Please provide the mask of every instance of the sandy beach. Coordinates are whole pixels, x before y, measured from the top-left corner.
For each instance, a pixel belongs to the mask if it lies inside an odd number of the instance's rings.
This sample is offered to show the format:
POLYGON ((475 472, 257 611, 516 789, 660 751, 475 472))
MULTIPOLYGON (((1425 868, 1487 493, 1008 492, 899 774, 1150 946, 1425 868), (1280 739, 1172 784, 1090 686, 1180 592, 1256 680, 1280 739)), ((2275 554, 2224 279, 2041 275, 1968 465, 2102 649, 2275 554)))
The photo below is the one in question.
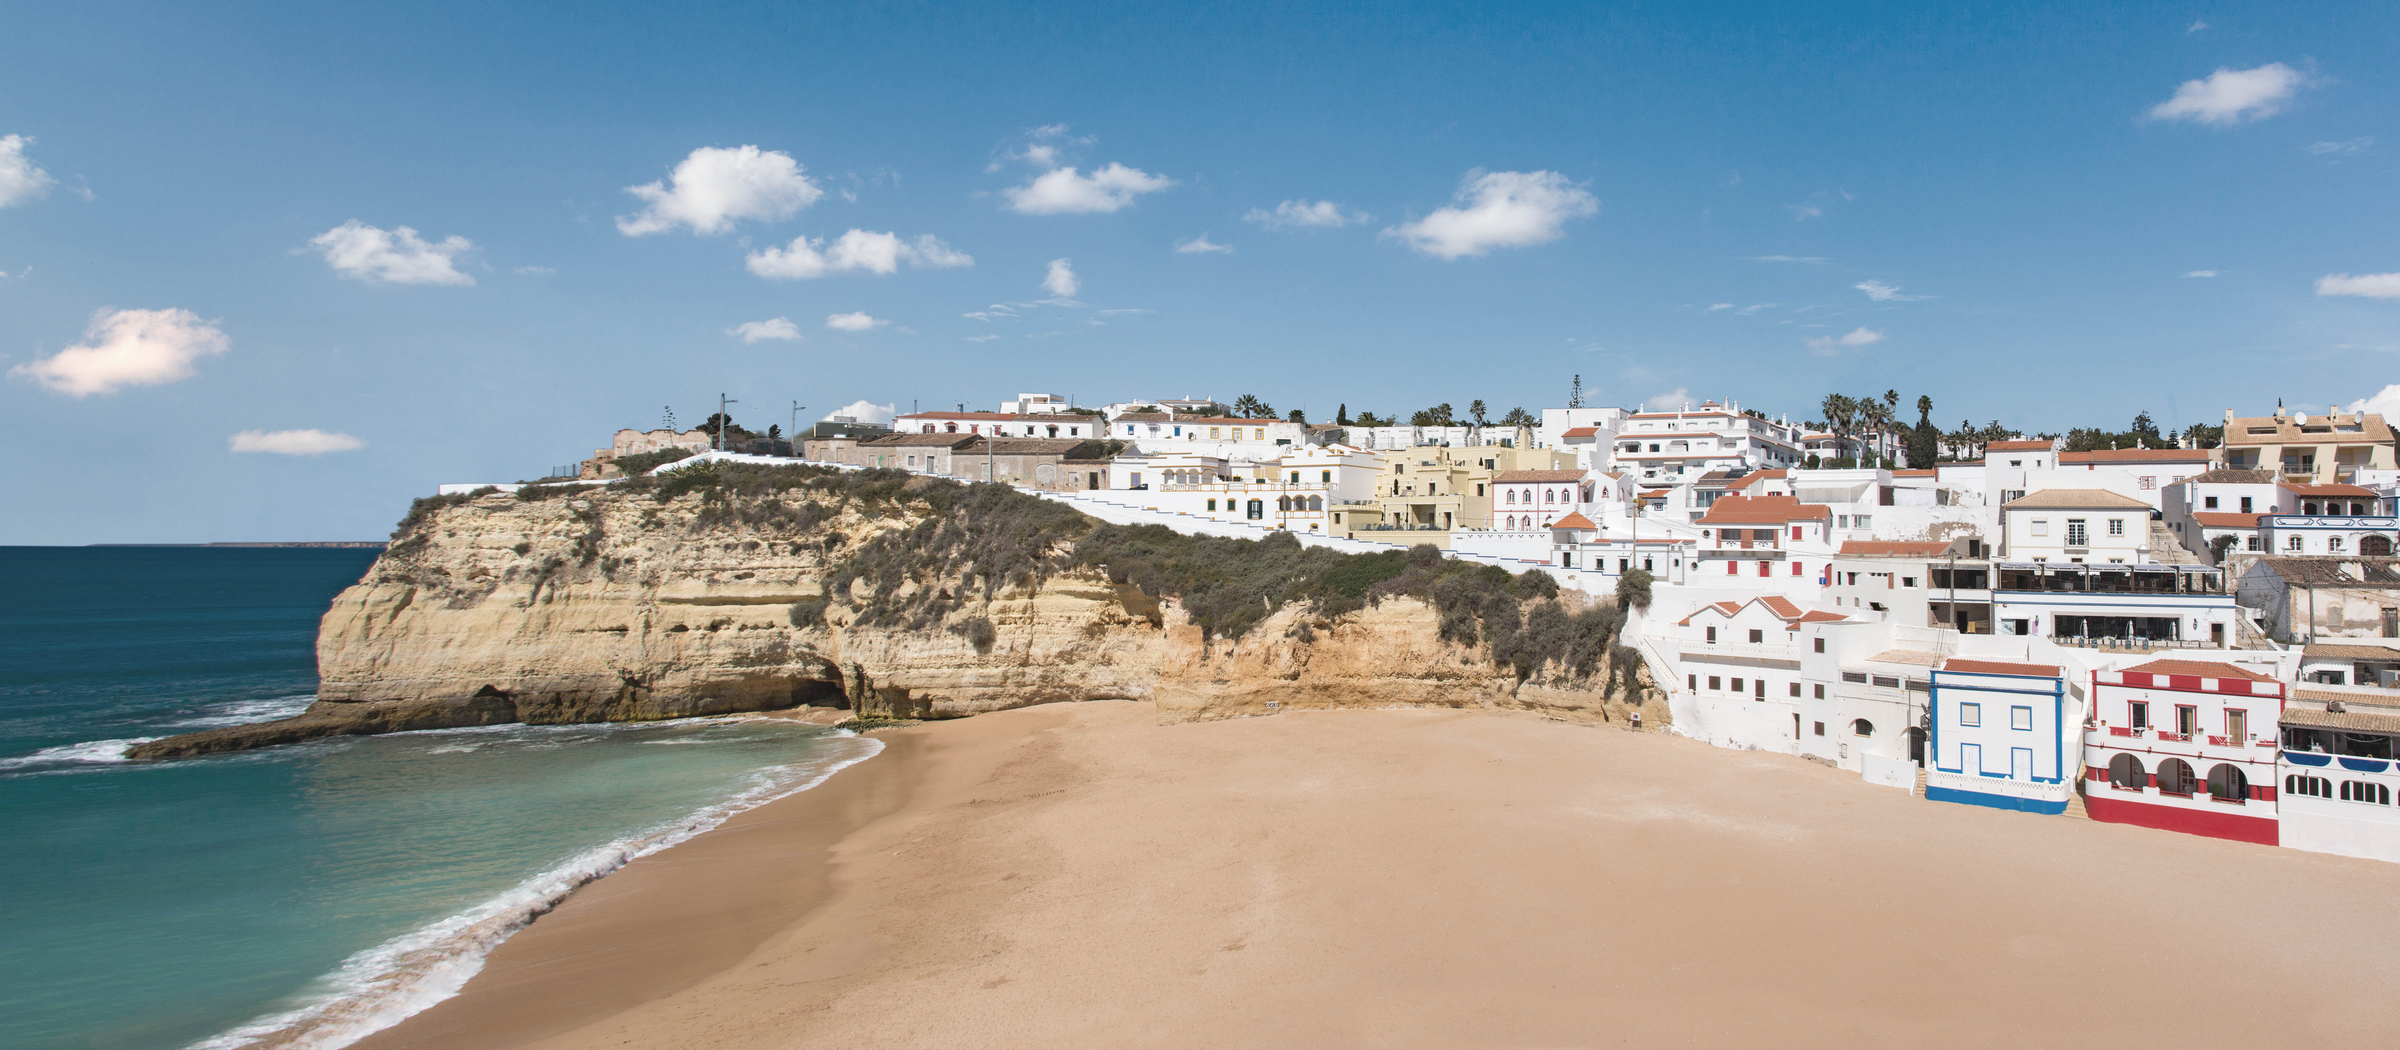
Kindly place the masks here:
POLYGON ((1057 704, 887 732, 884 754, 597 883, 502 946, 462 994, 357 1045, 395 1047, 1784 1046, 2234 1046, 2390 1043, 2400 955, 2391 912, 2400 866, 2118 826, 1925 802, 1798 759, 1511 714, 1348 710, 1162 727, 1146 703, 1057 704))

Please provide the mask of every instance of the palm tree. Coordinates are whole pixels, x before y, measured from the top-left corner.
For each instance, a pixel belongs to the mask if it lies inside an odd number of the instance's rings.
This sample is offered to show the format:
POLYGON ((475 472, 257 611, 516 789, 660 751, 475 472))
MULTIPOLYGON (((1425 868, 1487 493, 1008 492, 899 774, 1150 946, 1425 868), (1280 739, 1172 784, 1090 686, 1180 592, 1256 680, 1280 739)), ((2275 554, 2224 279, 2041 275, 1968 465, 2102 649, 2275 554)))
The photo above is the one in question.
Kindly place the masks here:
POLYGON ((1537 424, 1537 419, 1520 406, 1509 410, 1500 420, 1500 425, 1506 427, 1529 427, 1537 424))
MULTIPOLYGON (((1897 408, 1900 398, 1896 389, 1887 389, 1883 396, 1884 408, 1882 418, 1887 433, 1896 439, 1898 435, 1898 421, 1897 408)), ((1892 450, 1890 454, 1896 454, 1897 446, 1895 441, 1887 446, 1892 450)))
POLYGON ((1837 458, 1841 458, 1857 405, 1855 400, 1845 395, 1834 393, 1826 395, 1820 407, 1828 429, 1836 439, 1837 458))
MULTIPOLYGON (((1889 420, 1889 410, 1883 401, 1870 395, 1856 400, 1854 409, 1859 427, 1873 436, 1874 455, 1879 457, 1883 454, 1884 440, 1889 420)), ((1861 466, 1866 457, 1862 448, 1861 466)))
POLYGON ((1477 427, 1487 425, 1487 407, 1484 401, 1478 399, 1470 402, 1467 413, 1477 427))
POLYGON ((1235 401, 1232 407, 1245 418, 1263 418, 1268 412, 1266 405, 1253 394, 1244 394, 1235 401))

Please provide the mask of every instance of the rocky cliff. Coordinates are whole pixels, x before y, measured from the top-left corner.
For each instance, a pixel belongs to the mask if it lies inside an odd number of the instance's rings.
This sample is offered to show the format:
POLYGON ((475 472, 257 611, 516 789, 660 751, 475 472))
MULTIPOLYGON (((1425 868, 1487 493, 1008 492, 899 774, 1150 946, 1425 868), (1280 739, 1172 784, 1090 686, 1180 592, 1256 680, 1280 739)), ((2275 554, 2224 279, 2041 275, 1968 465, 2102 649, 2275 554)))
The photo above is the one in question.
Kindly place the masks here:
POLYGON ((1570 595, 1544 599, 1522 620, 1506 573, 1484 569, 1476 591, 1454 564, 1303 552, 1293 543, 1179 539, 1163 531, 1098 552, 1092 536, 1110 530, 1067 508, 1000 488, 886 474, 743 468, 660 481, 419 501, 383 558, 334 601, 320 624, 318 701, 298 718, 168 738, 135 748, 134 758, 156 758, 286 743, 325 735, 494 724, 640 720, 818 706, 894 718, 946 718, 1058 700, 1152 698, 1169 719, 1215 718, 1306 707, 1475 706, 1530 708, 1573 719, 1623 721, 1638 707, 1653 727, 1666 719, 1636 661, 1589 639, 1577 650, 1571 624, 1609 629, 1570 595), (1256 557, 1264 584, 1224 570, 1256 557), (1543 643, 1557 659, 1518 671, 1543 643), (1316 600, 1290 590, 1315 579, 1316 600), (1553 642, 1537 641, 1547 613, 1553 642))

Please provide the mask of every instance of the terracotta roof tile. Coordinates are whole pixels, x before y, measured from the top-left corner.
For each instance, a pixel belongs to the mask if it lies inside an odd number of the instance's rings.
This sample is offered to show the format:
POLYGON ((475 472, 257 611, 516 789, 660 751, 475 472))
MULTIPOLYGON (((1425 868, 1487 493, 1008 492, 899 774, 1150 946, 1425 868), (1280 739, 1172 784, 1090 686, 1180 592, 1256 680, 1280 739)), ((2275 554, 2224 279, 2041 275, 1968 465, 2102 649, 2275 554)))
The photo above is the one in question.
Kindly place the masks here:
POLYGON ((2195 512, 2190 516, 2204 528, 2257 528, 2262 515, 2225 512, 2195 512))
POLYGON ((1947 541, 1894 541, 1854 540, 1844 542, 1839 552, 1842 556, 1857 557, 1931 557, 1946 554, 1951 546, 1947 541))
POLYGON ((1552 523, 1549 527, 1553 529, 1565 529, 1594 530, 1599 527, 1587 518, 1578 512, 1570 512, 1568 515, 1552 523))
POLYGON ((2178 675, 2208 678, 2239 678, 2253 681, 2274 682, 2275 679, 2232 664, 2188 660, 2160 659, 2136 666, 2122 668, 2123 672, 2156 675, 2178 675))
POLYGON ((2317 485, 2301 485, 2283 484, 2282 488, 2302 497, 2317 496, 2335 496, 2377 498, 2379 494, 2369 489, 2349 484, 2317 485))
POLYGON ((1987 452, 1994 451, 2047 451, 2053 448, 2053 442, 2042 440, 2013 440, 1988 443, 1985 447, 1987 452))
POLYGON ((2139 500, 2106 490, 2094 489, 2045 489, 2002 505, 2004 509, 2134 509, 2149 510, 2148 505, 2139 500))
POLYGON ((1821 521, 1830 519, 1831 511, 1823 505, 1802 504, 1796 497, 1783 495, 1747 496, 1729 494, 1715 502, 1697 524, 1782 524, 1794 521, 1810 520, 1821 521))
POLYGON ((2060 459, 2061 465, 2096 465, 2114 463, 2204 464, 2212 460, 2211 450, 2198 449, 2121 449, 2117 450, 2097 450, 2086 452, 2061 452, 2060 459))
POLYGON ((1598 427, 1581 427, 1571 428, 1565 431, 1560 435, 1562 439, 1593 437, 1599 433, 1598 427))

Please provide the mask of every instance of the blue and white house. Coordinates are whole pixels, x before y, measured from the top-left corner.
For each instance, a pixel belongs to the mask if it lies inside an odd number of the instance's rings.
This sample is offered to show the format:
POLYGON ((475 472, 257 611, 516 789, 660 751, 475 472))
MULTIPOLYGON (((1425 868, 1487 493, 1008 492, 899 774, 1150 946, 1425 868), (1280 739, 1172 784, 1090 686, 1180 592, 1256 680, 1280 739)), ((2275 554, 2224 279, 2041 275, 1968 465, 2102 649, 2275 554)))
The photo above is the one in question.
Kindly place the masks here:
POLYGON ((2057 665, 1951 657, 1931 673, 1926 799, 2048 814, 2064 813, 2081 770, 2080 731, 2070 746, 2067 726, 2080 727, 2080 715, 2071 718, 2065 678, 2057 665))

